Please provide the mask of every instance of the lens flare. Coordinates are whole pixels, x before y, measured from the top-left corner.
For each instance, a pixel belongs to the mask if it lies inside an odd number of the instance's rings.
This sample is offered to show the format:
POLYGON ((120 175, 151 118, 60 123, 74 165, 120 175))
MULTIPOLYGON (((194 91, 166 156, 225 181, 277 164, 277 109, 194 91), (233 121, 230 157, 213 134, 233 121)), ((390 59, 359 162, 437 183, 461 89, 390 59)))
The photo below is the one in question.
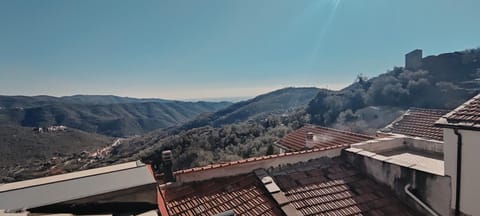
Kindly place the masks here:
POLYGON ((340 0, 331 0, 328 5, 328 16, 324 23, 321 27, 315 43, 311 54, 309 59, 313 62, 315 59, 315 57, 319 52, 322 45, 322 42, 334 20, 337 10, 340 4, 340 0))

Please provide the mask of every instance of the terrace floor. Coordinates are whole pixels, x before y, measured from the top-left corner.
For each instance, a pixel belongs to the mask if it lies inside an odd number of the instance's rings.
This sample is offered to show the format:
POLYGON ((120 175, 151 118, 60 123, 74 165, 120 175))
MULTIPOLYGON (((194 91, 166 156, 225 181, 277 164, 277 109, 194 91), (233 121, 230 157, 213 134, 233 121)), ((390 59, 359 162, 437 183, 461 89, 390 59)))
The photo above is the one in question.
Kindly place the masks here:
POLYGON ((431 154, 406 148, 403 148, 390 151, 378 153, 379 154, 391 158, 392 160, 401 161, 412 165, 410 167, 429 172, 432 172, 440 175, 444 175, 444 163, 442 155, 435 154, 431 154))

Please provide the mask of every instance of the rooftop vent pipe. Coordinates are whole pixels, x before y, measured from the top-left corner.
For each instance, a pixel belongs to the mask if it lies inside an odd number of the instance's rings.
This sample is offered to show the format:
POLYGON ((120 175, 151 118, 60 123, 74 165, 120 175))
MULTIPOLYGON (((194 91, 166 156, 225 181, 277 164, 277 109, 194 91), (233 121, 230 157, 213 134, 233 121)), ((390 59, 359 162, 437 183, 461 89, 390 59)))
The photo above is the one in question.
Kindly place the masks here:
POLYGON ((306 136, 305 148, 308 149, 310 149, 314 147, 314 133, 312 132, 308 132, 306 136))
POLYGON ((172 151, 170 150, 165 150, 163 151, 162 152, 162 158, 163 164, 162 162, 163 167, 164 181, 169 182, 175 182, 175 178, 174 178, 172 169, 173 161, 172 151))

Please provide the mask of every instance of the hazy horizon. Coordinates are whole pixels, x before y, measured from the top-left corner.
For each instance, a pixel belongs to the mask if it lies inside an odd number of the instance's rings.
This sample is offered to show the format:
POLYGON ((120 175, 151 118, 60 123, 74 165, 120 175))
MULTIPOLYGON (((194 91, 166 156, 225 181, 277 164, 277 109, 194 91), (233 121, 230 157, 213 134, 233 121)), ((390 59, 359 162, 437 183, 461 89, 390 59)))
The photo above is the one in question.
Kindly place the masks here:
POLYGON ((418 48, 423 49, 426 56, 478 47, 480 30, 475 27, 480 16, 475 9, 480 7, 480 2, 473 0, 458 1, 436 0, 417 1, 413 0, 390 2, 378 0, 359 1, 325 0, 279 1, 275 0, 253 1, 150 1, 122 1, 118 0, 92 1, 23 1, 5 0, 0 3, 0 28, 4 31, 0 35, 0 95, 45 95, 60 96, 80 94, 113 95, 142 98, 159 98, 183 100, 202 98, 222 98, 251 97, 284 87, 297 86, 340 89, 352 83, 359 73, 372 77, 394 67, 403 65, 405 53, 418 48))
POLYGON ((91 93, 89 94, 80 93, 66 94, 6 94, 0 94, 0 96, 26 96, 30 97, 41 96, 65 97, 72 96, 81 95, 98 96, 96 95, 105 96, 114 96, 134 98, 141 99, 161 99, 172 100, 189 101, 194 102, 199 101, 220 102, 224 101, 233 102, 237 102, 250 99, 260 95, 272 92, 278 90, 286 88, 321 88, 333 90, 339 90, 345 86, 337 86, 340 88, 331 88, 327 86, 326 87, 308 86, 286 86, 282 87, 264 88, 263 90, 259 89, 253 89, 253 95, 226 96, 222 97, 200 97, 194 98, 196 97, 186 98, 177 98, 155 97, 156 96, 150 97, 139 97, 132 95, 106 94, 91 93))

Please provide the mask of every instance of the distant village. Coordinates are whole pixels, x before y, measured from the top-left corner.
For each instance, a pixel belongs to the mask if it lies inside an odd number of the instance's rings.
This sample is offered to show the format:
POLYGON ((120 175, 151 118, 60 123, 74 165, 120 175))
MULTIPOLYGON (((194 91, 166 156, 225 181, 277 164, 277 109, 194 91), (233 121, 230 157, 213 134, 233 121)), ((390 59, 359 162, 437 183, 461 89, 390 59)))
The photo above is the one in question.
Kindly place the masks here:
POLYGON ((58 126, 41 127, 37 127, 33 128, 33 131, 40 133, 47 132, 62 132, 67 130, 67 127, 62 125, 60 125, 58 126))

